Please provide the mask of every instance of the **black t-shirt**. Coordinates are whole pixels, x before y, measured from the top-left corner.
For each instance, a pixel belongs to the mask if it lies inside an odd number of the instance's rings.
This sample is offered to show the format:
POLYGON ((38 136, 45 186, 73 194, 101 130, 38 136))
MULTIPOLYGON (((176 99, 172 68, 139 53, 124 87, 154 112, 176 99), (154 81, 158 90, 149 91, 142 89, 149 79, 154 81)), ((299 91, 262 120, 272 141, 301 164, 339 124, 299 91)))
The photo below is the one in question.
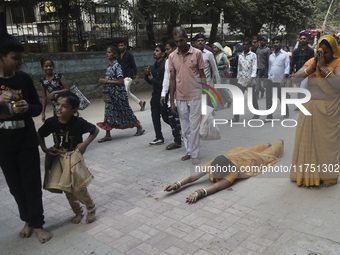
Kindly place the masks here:
POLYGON ((39 145, 34 124, 32 117, 38 116, 43 109, 33 82, 30 76, 26 73, 21 71, 16 73, 13 77, 7 79, 3 78, 0 78, 0 95, 5 91, 8 91, 14 94, 16 98, 14 101, 24 100, 28 103, 29 109, 24 113, 14 113, 11 103, 6 103, 0 104, 0 151, 13 151, 25 148, 31 148, 39 145))
POLYGON ((93 134, 96 130, 96 126, 88 122, 80 117, 72 116, 69 122, 64 124, 59 122, 57 116, 53 116, 55 117, 48 118, 45 122, 41 128, 39 128, 38 132, 41 137, 48 137, 52 132, 54 143, 54 147, 67 149, 69 151, 73 151, 78 144, 83 142, 82 134, 87 133, 93 134))

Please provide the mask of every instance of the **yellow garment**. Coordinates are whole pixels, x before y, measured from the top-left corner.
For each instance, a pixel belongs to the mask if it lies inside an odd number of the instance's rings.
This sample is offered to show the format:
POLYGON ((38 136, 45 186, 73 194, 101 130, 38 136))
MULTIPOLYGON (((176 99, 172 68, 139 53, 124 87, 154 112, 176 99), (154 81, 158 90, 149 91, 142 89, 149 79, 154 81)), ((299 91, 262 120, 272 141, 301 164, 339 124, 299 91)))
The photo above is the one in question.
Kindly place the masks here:
MULTIPOLYGON (((222 155, 227 158, 233 163, 237 170, 236 172, 231 172, 227 174, 224 178, 214 178, 213 173, 209 172, 209 179, 214 182, 217 182, 223 179, 225 179, 232 183, 238 178, 248 178, 260 174, 263 170, 263 166, 271 166, 280 161, 284 153, 283 143, 280 141, 274 145, 268 148, 268 144, 263 144, 254 146, 250 148, 238 147, 227 152, 222 155), (258 166, 257 171, 253 172, 241 172, 248 166, 258 166)), ((204 166, 204 169, 209 169, 209 167, 213 161, 213 159, 204 166)))
MULTIPOLYGON (((319 186, 321 181, 328 183, 336 184, 339 173, 339 157, 340 129, 339 125, 340 111, 340 91, 327 82, 327 80, 322 78, 319 68, 318 67, 316 73, 311 75, 308 83, 313 86, 319 86, 323 92, 333 98, 325 100, 312 100, 302 105, 313 115, 307 116, 300 112, 296 132, 291 171, 290 174, 291 180, 296 181, 298 185, 314 186, 319 186)), ((337 58, 331 64, 326 66, 333 72, 338 67, 340 67, 340 50, 335 39, 331 36, 327 35, 320 38, 317 48, 322 40, 327 40, 331 46, 334 54, 333 56, 337 58)), ((314 58, 304 64, 309 67, 313 62, 314 58)))
POLYGON ((89 171, 85 164, 82 153, 77 149, 73 151, 67 152, 62 150, 54 149, 60 153, 62 153, 57 156, 50 156, 46 154, 45 163, 45 168, 44 189, 48 190, 55 193, 62 193, 62 191, 68 192, 72 193, 81 191, 81 189, 87 187, 94 178, 92 174, 89 171))
POLYGON ((232 51, 230 47, 226 46, 225 45, 224 50, 228 57, 231 57, 232 55, 232 51))

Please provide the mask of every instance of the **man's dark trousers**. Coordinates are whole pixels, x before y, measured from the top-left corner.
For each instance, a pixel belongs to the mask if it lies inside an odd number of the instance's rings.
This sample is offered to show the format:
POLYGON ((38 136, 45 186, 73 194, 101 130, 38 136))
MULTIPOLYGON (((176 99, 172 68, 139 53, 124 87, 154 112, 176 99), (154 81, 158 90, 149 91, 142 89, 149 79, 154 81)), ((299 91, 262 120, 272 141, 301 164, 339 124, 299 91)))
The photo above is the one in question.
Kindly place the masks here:
POLYGON ((156 139, 164 139, 161 129, 161 124, 160 117, 162 117, 163 121, 168 124, 169 124, 167 108, 167 104, 163 104, 163 107, 160 103, 161 95, 160 97, 160 92, 154 92, 153 91, 152 96, 150 103, 151 107, 151 115, 153 123, 156 136, 156 139))

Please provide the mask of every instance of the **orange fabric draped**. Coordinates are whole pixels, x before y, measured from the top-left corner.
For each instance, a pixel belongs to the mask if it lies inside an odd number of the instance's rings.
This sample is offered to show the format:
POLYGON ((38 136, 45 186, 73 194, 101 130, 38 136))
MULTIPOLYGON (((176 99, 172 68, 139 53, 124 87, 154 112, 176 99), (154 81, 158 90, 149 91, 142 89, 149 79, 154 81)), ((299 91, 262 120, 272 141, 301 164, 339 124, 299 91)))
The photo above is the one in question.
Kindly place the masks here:
MULTIPOLYGON (((222 155, 227 158, 233 163, 237 170, 236 172, 231 172, 227 174, 224 178, 214 178, 213 173, 209 173, 209 179, 214 182, 217 182, 223 179, 225 179, 232 183, 238 178, 248 178, 260 174, 263 170, 263 166, 271 166, 280 161, 284 153, 283 143, 280 141, 274 145, 268 148, 268 144, 262 144, 254 146, 250 148, 238 147, 227 152, 222 155), (241 167, 246 168, 244 167, 259 166, 258 171, 254 172, 244 172, 240 171, 241 167)), ((203 166, 206 170, 211 164, 214 161, 212 160, 203 166)))
MULTIPOLYGON (((300 112, 295 138, 295 142, 292 161, 292 166, 290 174, 291 180, 296 181, 298 185, 314 186, 319 186, 321 182, 336 184, 338 179, 339 171, 340 133, 339 121, 340 117, 340 91, 327 82, 327 79, 322 78, 319 67, 316 72, 309 76, 309 84, 313 86, 319 86, 324 93, 333 98, 325 100, 312 100, 302 105, 313 115, 307 116, 300 112)), ((327 40, 331 46, 333 51, 333 56, 337 58, 329 65, 327 65, 328 69, 334 73, 335 68, 340 67, 340 50, 335 39, 331 36, 323 36, 318 43, 318 49, 321 41, 327 40)), ((306 67, 312 65, 314 57, 305 63, 306 67)))

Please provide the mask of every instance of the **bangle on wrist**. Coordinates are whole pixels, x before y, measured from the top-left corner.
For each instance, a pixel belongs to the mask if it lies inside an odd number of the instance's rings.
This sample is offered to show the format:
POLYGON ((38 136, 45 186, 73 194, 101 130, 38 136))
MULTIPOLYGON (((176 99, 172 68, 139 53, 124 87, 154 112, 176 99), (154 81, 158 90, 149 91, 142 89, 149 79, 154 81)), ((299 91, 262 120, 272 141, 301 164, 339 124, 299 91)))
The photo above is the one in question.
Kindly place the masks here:
POLYGON ((304 69, 306 75, 309 76, 308 71, 307 73, 308 66, 306 69, 305 67, 305 71, 304 69))
POLYGON ((326 78, 332 74, 332 72, 330 70, 329 73, 324 77, 326 78))
POLYGON ((181 184, 180 181, 176 181, 174 184, 175 186, 175 190, 177 190, 181 188, 181 184))

